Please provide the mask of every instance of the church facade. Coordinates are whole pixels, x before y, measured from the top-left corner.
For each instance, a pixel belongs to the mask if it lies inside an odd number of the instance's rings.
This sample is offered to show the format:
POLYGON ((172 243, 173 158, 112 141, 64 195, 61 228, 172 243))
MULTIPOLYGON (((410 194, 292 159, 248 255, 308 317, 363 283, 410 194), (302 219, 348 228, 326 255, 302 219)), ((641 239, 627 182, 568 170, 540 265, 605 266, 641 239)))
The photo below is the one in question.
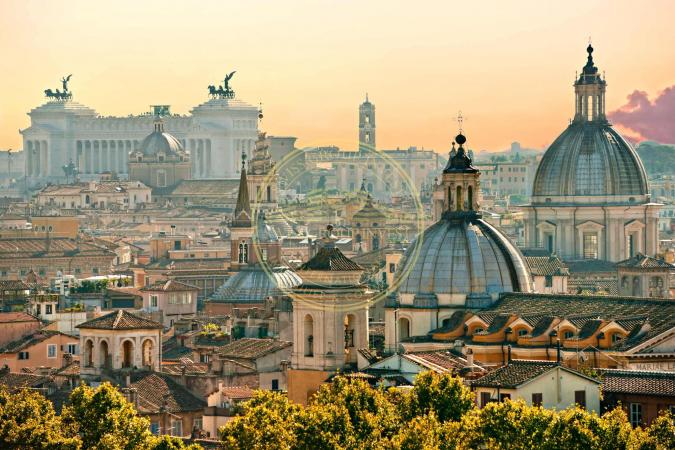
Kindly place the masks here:
POLYGON ((28 128, 21 130, 25 155, 25 172, 29 182, 59 181, 65 178, 63 166, 73 161, 82 179, 95 179, 99 173, 108 171, 123 174, 127 173, 127 160, 130 153, 139 149, 141 143, 153 126, 154 117, 162 115, 166 130, 177 138, 191 157, 193 178, 203 179, 216 178, 237 178, 238 161, 242 152, 250 155, 258 135, 258 121, 259 109, 236 98, 233 91, 231 96, 212 95, 209 100, 195 107, 186 115, 171 114, 165 105, 153 106, 153 111, 144 114, 123 116, 102 116, 93 109, 74 101, 69 97, 65 99, 52 100, 28 112, 31 122, 28 128))
POLYGON ((662 205, 652 202, 645 170, 635 150, 609 123, 605 114, 606 81, 598 72, 593 60, 593 48, 589 44, 587 63, 575 83, 575 117, 566 130, 556 139, 543 156, 534 180, 531 203, 523 208, 526 226, 525 231, 526 246, 544 248, 566 260, 602 260, 618 262, 639 254, 655 255, 658 247, 658 215, 662 205))

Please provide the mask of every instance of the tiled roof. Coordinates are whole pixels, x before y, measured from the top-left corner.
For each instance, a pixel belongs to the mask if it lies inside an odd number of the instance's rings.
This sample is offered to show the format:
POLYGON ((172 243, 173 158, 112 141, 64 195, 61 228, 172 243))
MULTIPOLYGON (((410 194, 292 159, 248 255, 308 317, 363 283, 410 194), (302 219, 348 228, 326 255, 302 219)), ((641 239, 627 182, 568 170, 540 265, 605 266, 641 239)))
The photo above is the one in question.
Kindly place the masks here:
POLYGON ((189 284, 174 280, 171 279, 167 281, 159 281, 152 285, 143 287, 139 290, 143 291, 158 292, 156 291, 167 292, 176 292, 195 291, 200 289, 195 286, 189 284))
POLYGON ((246 386, 232 386, 228 387, 221 387, 221 393, 228 398, 234 400, 242 400, 252 398, 254 394, 254 390, 246 386))
POLYGON ((10 259, 43 257, 106 256, 115 257, 115 253, 104 247, 95 245, 87 242, 79 242, 75 239, 59 237, 41 238, 33 238, 17 237, 15 238, 4 238, 0 239, 0 259, 10 259))
POLYGON ((507 365, 490 372, 480 379, 471 382, 472 386, 485 387, 489 387, 516 388, 524 383, 541 375, 556 367, 558 363, 546 361, 514 360, 507 365))
POLYGON ((231 197, 230 201, 225 203, 234 203, 234 199, 239 185, 239 179, 217 179, 215 180, 183 180, 175 187, 171 191, 169 195, 180 196, 198 196, 207 194, 208 195, 223 195, 231 197))
POLYGON ((0 353, 15 353, 23 350, 50 338, 56 335, 63 334, 57 331, 47 330, 41 330, 33 334, 30 334, 7 344, 4 348, 0 349, 0 353))
POLYGON ((299 271, 307 270, 330 271, 363 271, 362 267, 348 258, 336 247, 324 246, 319 250, 315 256, 298 268, 299 271))
POLYGON ((226 358, 256 359, 266 355, 292 346, 292 342, 269 339, 247 338, 242 338, 231 343, 221 348, 218 352, 219 355, 226 358))
POLYGON ((536 276, 564 276, 569 275, 569 270, 559 257, 555 256, 525 256, 525 259, 529 267, 532 274, 536 276))
POLYGON ((51 377, 24 373, 14 373, 7 371, 0 371, 0 385, 5 385, 11 392, 26 388, 31 388, 40 387, 52 381, 51 377))
POLYGON ((193 354, 190 348, 180 345, 179 345, 178 341, 175 336, 163 342, 162 349, 162 361, 169 361, 178 360, 182 357, 193 354))
POLYGON ((190 361, 184 361, 185 358, 181 358, 182 361, 178 363, 162 364, 162 372, 171 375, 182 375, 184 368, 186 375, 203 375, 208 373, 208 363, 197 363, 190 361))
POLYGON ((570 273, 574 274, 575 273, 612 272, 616 272, 616 264, 609 261, 603 260, 590 260, 581 260, 565 261, 569 269, 570 273))
POLYGON ((466 365, 466 360, 455 355, 447 351, 438 351, 434 352, 407 353, 401 356, 428 369, 438 372, 450 372, 464 368, 466 365))
POLYGON ((118 330, 141 329, 160 329, 164 328, 161 324, 152 320, 141 317, 123 310, 120 310, 88 321, 76 326, 77 328, 84 329, 101 329, 118 330))
POLYGON ((452 315, 443 326, 437 329, 430 331, 430 334, 435 333, 441 333, 450 331, 454 330, 464 322, 464 318, 467 312, 463 311, 455 311, 452 315))
POLYGON ((25 322, 30 321, 39 322, 39 319, 27 313, 23 312, 5 312, 0 314, 0 323, 8 323, 25 322))
POLYGON ((132 373, 131 380, 131 387, 137 389, 138 401, 138 408, 141 413, 152 414, 156 414, 160 412, 160 408, 165 405, 166 410, 171 413, 198 411, 204 408, 208 404, 202 399, 197 397, 188 390, 167 376, 151 372, 132 373))
POLYGON ((0 280, 0 291, 17 291, 28 290, 31 288, 27 284, 20 280, 0 280))
POLYGON ((161 259, 152 263, 147 265, 147 269, 160 269, 180 271, 185 270, 202 270, 206 269, 217 270, 224 269, 229 259, 225 258, 200 258, 198 259, 178 259, 174 260, 168 259, 161 259))
POLYGON ((55 374, 65 376, 79 376, 80 374, 80 365, 79 361, 75 361, 70 364, 56 371, 55 374))
MULTIPOLYGON (((650 326, 644 331, 633 333, 613 345, 612 350, 623 351, 634 347, 662 333, 675 328, 675 301, 669 300, 654 300, 631 297, 561 295, 512 293, 506 293, 501 295, 499 300, 486 312, 481 312, 481 316, 488 313, 508 313, 524 316, 535 314, 541 314, 549 316, 568 319, 577 326, 583 328, 587 322, 596 320, 615 321, 633 319, 640 317, 645 317, 650 326)), ((595 325, 591 324, 589 328, 595 325)))
POLYGON ((638 268, 661 269, 666 269, 675 270, 675 265, 671 264, 667 262, 662 259, 651 257, 641 254, 637 254, 631 258, 617 263, 617 267, 628 268, 638 268))
POLYGON ((641 394, 668 397, 675 397, 675 373, 671 372, 641 371, 635 370, 606 369, 601 371, 602 383, 602 392, 609 393, 641 394))

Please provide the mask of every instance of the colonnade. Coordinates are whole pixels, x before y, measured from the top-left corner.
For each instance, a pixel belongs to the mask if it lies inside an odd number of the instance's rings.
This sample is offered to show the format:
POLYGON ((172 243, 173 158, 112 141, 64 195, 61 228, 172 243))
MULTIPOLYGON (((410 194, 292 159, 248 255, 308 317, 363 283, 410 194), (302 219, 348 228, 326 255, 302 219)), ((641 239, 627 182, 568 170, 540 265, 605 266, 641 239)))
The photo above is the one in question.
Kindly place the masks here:
POLYGON ((138 141, 134 140, 76 140, 77 158, 76 162, 79 172, 83 174, 93 174, 108 171, 119 173, 127 173, 127 166, 128 154, 138 146, 138 141))
POLYGON ((49 175, 49 145, 47 141, 43 140, 27 140, 25 143, 26 155, 26 159, 25 163, 26 167, 26 175, 30 177, 41 177, 49 175))

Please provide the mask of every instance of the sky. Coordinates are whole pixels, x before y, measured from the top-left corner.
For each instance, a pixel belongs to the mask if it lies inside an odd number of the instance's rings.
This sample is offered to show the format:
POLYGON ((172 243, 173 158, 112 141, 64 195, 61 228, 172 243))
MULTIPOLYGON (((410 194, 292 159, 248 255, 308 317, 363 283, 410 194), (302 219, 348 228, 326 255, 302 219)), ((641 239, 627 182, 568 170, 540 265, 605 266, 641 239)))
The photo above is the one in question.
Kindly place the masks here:
POLYGON ((151 104, 170 104, 173 112, 182 113, 207 100, 207 85, 221 83, 226 72, 237 71, 230 83, 240 99, 255 105, 262 101, 264 116, 260 128, 272 135, 296 135, 298 146, 335 145, 348 149, 357 148, 358 105, 367 93, 376 107, 378 148, 417 146, 446 152, 458 128, 455 119, 460 109, 465 117, 464 128, 471 149, 495 151, 506 149, 514 139, 531 148, 545 148, 565 127, 573 112, 573 75, 585 64, 587 40, 592 36, 596 65, 608 76, 607 110, 618 112, 612 119, 633 139, 675 140, 675 131, 664 131, 675 115, 675 81, 675 2, 655 0, 643 3, 632 1, 453 1, 305 0, 179 1, 163 0, 67 1, 0 0, 0 149, 22 147, 19 129, 29 127, 28 111, 44 102, 43 90, 60 88, 60 77, 73 73, 70 85, 76 101, 95 109, 100 115, 125 115, 146 112, 151 104))

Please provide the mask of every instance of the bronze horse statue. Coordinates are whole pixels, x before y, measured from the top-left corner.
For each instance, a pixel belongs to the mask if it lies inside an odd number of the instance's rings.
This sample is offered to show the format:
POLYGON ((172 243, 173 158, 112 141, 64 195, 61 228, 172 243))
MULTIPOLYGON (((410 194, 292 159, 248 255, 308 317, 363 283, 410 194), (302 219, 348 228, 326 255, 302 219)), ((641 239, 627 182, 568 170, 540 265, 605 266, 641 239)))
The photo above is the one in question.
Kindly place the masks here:
POLYGON ((46 89, 44 92, 46 97, 52 99, 52 98, 58 100, 64 100, 71 99, 72 97, 72 93, 70 92, 60 92, 57 88, 54 92, 50 89, 46 89))

